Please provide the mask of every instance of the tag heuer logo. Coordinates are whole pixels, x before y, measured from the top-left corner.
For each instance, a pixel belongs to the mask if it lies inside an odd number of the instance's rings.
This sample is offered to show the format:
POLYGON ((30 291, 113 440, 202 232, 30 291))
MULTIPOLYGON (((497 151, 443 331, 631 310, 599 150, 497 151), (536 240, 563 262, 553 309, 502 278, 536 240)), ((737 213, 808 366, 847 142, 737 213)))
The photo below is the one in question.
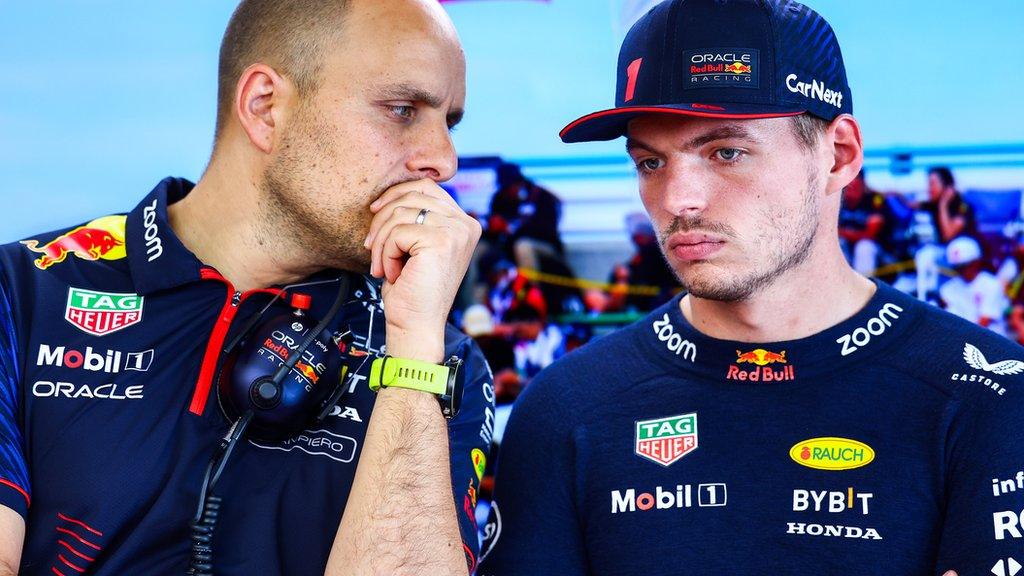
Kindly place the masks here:
POLYGON ((636 422, 635 451, 637 455, 666 466, 670 465, 697 448, 698 444, 697 413, 691 413, 676 416, 636 422))
POLYGON ((97 336, 103 336, 141 322, 144 298, 134 293, 110 293, 93 291, 70 287, 65 316, 66 320, 85 332, 97 336))

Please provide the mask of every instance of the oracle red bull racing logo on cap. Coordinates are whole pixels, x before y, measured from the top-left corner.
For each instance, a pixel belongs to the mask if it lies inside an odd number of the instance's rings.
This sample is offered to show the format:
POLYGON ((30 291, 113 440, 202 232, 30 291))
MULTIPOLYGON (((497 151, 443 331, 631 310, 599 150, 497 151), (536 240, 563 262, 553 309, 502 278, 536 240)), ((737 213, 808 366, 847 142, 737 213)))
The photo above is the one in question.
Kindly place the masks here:
POLYGON ((684 51, 683 55, 689 79, 684 85, 685 89, 720 87, 759 88, 758 65, 759 51, 754 49, 732 48, 714 48, 710 49, 684 51))
POLYGON ((727 379, 746 381, 758 381, 767 382, 795 380, 795 369, 788 361, 784 350, 778 353, 760 348, 747 352, 737 351, 737 360, 729 368, 726 374, 727 379), (748 370, 739 366, 741 364, 754 364, 754 370, 748 370), (769 367, 775 364, 785 365, 777 368, 769 367))
POLYGON ((41 246, 38 240, 26 240, 21 242, 31 251, 42 255, 34 261, 35 266, 43 271, 51 266, 65 261, 69 254, 88 261, 105 260, 118 260, 126 257, 125 240, 125 231, 126 215, 115 215, 102 217, 61 235, 41 246))
POLYGON ((866 444, 856 440, 834 437, 821 437, 807 440, 798 443, 792 447, 789 453, 791 459, 800 465, 816 469, 837 471, 853 469, 868 465, 875 459, 875 451, 866 444))
POLYGON ((681 415, 636 422, 635 445, 635 453, 640 456, 663 465, 667 467, 698 448, 697 413, 690 413, 681 415))
POLYGON ((65 319, 70 323, 86 333, 97 336, 101 336, 118 331, 141 322, 143 313, 144 297, 133 293, 111 293, 94 291, 70 287, 66 306, 65 319))

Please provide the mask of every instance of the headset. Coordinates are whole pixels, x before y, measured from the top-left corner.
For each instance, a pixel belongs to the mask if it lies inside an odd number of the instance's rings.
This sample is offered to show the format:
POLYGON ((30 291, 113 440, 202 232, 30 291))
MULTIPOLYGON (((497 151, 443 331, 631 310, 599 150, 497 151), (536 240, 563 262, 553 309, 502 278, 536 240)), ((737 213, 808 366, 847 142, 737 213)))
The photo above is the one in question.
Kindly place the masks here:
POLYGON ((296 287, 325 283, 321 281, 284 287, 259 313, 253 316, 222 351, 224 358, 216 378, 218 402, 224 415, 232 425, 217 447, 205 472, 200 492, 198 508, 190 523, 192 545, 188 576, 213 576, 212 538, 223 499, 212 492, 239 440, 246 437, 267 441, 285 440, 324 420, 345 392, 344 381, 350 362, 361 355, 364 363, 369 357, 352 350, 352 331, 333 332, 326 327, 338 313, 348 296, 351 283, 349 273, 344 272, 337 278, 325 282, 339 282, 336 298, 325 318, 317 323, 307 314, 312 302, 309 295, 292 292, 289 309, 264 320, 265 313, 288 291, 296 287))

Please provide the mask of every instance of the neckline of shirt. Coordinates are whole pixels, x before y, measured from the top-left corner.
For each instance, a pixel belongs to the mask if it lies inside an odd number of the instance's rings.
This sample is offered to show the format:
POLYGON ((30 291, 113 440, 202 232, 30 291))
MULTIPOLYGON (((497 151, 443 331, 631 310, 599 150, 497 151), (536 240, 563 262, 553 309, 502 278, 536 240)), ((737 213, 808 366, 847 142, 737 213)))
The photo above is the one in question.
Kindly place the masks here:
POLYGON ((774 385, 803 382, 812 377, 843 372, 854 364, 862 364, 869 358, 890 349, 917 320, 922 308, 917 301, 882 282, 874 280, 877 289, 867 304, 849 318, 816 334, 800 339, 777 342, 750 343, 714 338, 700 332, 683 315, 679 305, 682 295, 676 297, 655 311, 640 323, 639 329, 650 353, 671 371, 679 370, 719 382, 752 385, 774 385))

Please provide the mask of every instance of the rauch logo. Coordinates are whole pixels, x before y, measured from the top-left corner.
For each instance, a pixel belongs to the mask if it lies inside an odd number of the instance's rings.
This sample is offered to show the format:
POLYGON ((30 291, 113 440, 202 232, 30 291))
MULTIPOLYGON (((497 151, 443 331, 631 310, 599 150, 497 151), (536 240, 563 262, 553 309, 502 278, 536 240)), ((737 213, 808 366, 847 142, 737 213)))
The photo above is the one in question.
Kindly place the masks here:
POLYGON ((832 437, 823 437, 803 441, 793 446, 789 452, 791 459, 803 466, 824 470, 846 470, 862 467, 872 462, 875 457, 875 452, 871 447, 861 442, 849 439, 832 437))

